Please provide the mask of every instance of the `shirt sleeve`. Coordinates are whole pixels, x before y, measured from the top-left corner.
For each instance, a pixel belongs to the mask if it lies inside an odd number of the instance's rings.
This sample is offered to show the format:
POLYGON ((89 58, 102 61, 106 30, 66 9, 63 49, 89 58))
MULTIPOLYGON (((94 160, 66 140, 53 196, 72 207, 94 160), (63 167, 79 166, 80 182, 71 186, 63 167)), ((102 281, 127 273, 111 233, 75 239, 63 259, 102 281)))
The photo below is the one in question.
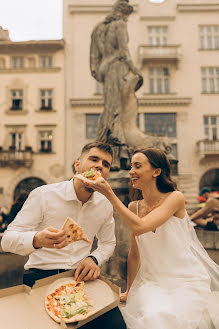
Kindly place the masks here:
POLYGON ((33 246, 33 238, 37 232, 37 228, 42 220, 43 218, 43 208, 42 201, 43 199, 41 195, 42 193, 41 188, 37 188, 31 192, 28 197, 22 208, 15 218, 4 233, 3 235, 1 244, 2 248, 5 252, 9 252, 25 256, 36 250, 33 246))
POLYGON ((116 243, 115 232, 115 224, 113 216, 113 209, 110 204, 109 206, 109 210, 103 225, 101 227, 96 235, 98 240, 97 245, 97 249, 92 252, 91 255, 95 257, 98 261, 98 266, 100 266, 111 257, 114 251, 116 243))

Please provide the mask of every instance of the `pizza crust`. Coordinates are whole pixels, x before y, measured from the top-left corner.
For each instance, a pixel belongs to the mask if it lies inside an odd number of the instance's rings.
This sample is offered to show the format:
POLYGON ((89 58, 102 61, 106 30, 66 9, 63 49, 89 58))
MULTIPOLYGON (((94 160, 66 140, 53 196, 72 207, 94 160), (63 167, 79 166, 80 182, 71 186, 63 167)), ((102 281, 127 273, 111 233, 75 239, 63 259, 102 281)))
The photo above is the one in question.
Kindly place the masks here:
MULTIPOLYGON (((76 322, 84 320, 96 312, 96 310, 93 310, 93 311, 89 308, 86 314, 77 314, 73 316, 70 318, 60 317, 60 318, 57 316, 50 310, 49 309, 50 304, 48 298, 51 294, 55 293, 56 289, 58 289, 62 286, 68 285, 69 283, 71 284, 75 284, 75 287, 80 284, 79 289, 84 291, 84 283, 83 281, 79 282, 76 282, 74 279, 70 280, 63 281, 58 284, 52 286, 49 293, 47 291, 47 294, 45 298, 45 307, 47 312, 52 319, 59 323, 61 322, 61 318, 63 322, 68 323, 76 322)), ((90 302, 89 300, 89 304, 91 304, 90 302)))
POLYGON ((83 240, 87 242, 87 243, 91 243, 91 242, 85 235, 82 229, 72 218, 68 217, 65 221, 62 227, 62 229, 66 232, 67 236, 66 240, 67 240, 68 243, 71 243, 76 241, 83 240))
POLYGON ((78 175, 74 175, 74 178, 77 178, 85 182, 91 183, 89 182, 91 182, 95 184, 96 183, 103 182, 104 180, 104 178, 100 176, 100 178, 99 176, 96 180, 92 180, 85 177, 81 174, 76 174, 78 175))

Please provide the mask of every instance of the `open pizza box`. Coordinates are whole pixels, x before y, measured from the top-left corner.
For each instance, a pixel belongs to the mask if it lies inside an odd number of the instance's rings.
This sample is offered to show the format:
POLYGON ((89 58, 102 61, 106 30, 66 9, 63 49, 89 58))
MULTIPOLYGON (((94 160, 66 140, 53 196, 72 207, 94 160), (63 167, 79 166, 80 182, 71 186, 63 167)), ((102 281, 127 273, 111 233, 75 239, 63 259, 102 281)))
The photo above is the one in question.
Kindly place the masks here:
POLYGON ((25 285, 21 285, 0 290, 0 310, 1 328, 8 329, 71 329, 80 327, 110 310, 119 305, 120 293, 120 288, 102 277, 98 280, 86 282, 85 285, 85 291, 89 299, 92 299, 93 309, 91 316, 86 319, 85 320, 67 324, 63 322, 59 323, 55 322, 48 314, 45 309, 44 302, 45 297, 50 288, 54 285, 70 278, 73 276, 73 271, 69 271, 36 281, 35 285, 31 288, 25 285))

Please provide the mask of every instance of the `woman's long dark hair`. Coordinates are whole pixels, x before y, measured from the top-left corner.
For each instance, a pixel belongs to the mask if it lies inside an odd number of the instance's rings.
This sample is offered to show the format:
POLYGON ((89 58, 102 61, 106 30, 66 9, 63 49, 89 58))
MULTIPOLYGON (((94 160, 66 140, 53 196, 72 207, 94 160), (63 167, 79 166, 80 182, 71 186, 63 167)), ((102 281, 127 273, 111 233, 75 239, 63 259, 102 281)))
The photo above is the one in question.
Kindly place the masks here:
MULTIPOLYGON (((156 183, 157 189, 162 193, 166 193, 177 190, 177 186, 175 182, 172 180, 171 175, 171 169, 169 160, 168 160, 166 155, 162 150, 155 148, 150 148, 144 149, 140 148, 136 150, 135 150, 133 154, 133 155, 137 153, 143 153, 147 158, 152 168, 160 168, 161 172, 159 176, 157 176, 156 183)), ((129 196, 131 200, 136 200, 143 199, 142 192, 142 191, 137 189, 133 189, 132 184, 130 187, 130 192, 129 196)))

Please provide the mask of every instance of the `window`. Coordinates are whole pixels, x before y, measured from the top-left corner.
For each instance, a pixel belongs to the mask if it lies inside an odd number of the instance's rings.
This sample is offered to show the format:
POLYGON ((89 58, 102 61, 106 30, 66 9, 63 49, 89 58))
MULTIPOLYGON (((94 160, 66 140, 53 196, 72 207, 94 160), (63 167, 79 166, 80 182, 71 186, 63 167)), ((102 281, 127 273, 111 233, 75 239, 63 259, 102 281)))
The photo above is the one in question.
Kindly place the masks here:
POLYGON ((203 49, 219 49, 219 25, 211 25, 207 26, 201 26, 199 27, 200 41, 200 48, 203 49))
POLYGON ((167 39, 168 27, 166 26, 148 26, 148 41, 149 45, 159 46, 163 45, 167 45, 167 39))
POLYGON ((219 93, 219 67, 203 67, 202 69, 201 67, 202 83, 202 93, 219 93))
POLYGON ((23 68, 24 66, 24 57, 20 56, 13 56, 12 59, 12 68, 23 68))
POLYGON ((169 92, 170 87, 169 86, 169 69, 167 68, 166 68, 153 67, 149 68, 149 93, 152 94, 168 94, 169 92))
POLYGON ((172 148, 171 153, 174 157, 176 159, 178 159, 178 151, 177 144, 175 143, 173 143, 171 144, 172 148))
POLYGON ((40 92, 40 109, 43 110, 52 110, 52 89, 41 89, 40 92))
POLYGON ((148 133, 155 134, 159 136, 176 137, 176 114, 174 113, 145 113, 145 132, 148 133))
POLYGON ((174 156, 176 160, 178 157, 178 153, 176 135, 176 113, 144 113, 145 131, 145 133, 147 133, 160 136, 165 136, 170 138, 170 143, 172 147, 172 151, 171 152, 173 156, 174 156))
POLYGON ((28 60, 28 67, 31 68, 35 68, 35 58, 33 57, 29 57, 28 60))
POLYGON ((19 132, 14 132, 10 133, 10 144, 9 149, 11 150, 22 151, 24 149, 23 140, 23 133, 19 132))
POLYGON ((97 133, 98 122, 100 114, 86 114, 86 138, 89 139, 94 139, 96 137, 97 133))
POLYGON ((103 93, 103 87, 102 83, 101 83, 97 81, 96 82, 96 87, 95 94, 98 95, 102 95, 103 93))
POLYGON ((53 136, 52 131, 40 131, 39 134, 40 149, 39 150, 40 152, 44 152, 48 153, 52 152, 52 142, 53 136))
POLYGON ((46 56, 40 56, 40 67, 43 68, 51 68, 52 66, 52 56, 44 55, 46 56))
POLYGON ((204 134, 206 139, 211 140, 219 140, 219 116, 204 116, 204 134))
POLYGON ((4 58, 0 58, 0 69, 4 69, 5 67, 5 59, 4 58))
POLYGON ((23 104, 23 90, 11 90, 11 98, 12 102, 11 109, 13 111, 17 111, 22 110, 23 104))

